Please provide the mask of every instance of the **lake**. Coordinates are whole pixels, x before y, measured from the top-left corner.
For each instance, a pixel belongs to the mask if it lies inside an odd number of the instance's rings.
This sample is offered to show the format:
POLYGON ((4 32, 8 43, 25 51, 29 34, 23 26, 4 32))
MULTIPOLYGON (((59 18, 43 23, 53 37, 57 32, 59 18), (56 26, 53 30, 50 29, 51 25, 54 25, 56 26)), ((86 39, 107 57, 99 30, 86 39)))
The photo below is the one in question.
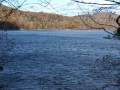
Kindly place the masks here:
POLYGON ((7 36, 3 36, 14 40, 7 42, 6 39, 1 39, 1 51, 5 51, 4 49, 11 47, 13 48, 10 50, 8 50, 7 54, 3 60, 1 65, 4 67, 4 71, 0 71, 0 85, 3 85, 2 89, 5 90, 120 90, 120 85, 117 83, 119 79, 119 74, 118 70, 120 69, 120 64, 119 66, 115 63, 119 63, 120 53, 120 41, 116 39, 108 39, 102 38, 108 36, 108 33, 105 32, 101 30, 87 31, 76 31, 78 30, 70 31, 64 31, 44 30, 46 31, 40 30, 42 31, 7 31, 7 36), (12 46, 10 43, 12 43, 13 42, 12 46))

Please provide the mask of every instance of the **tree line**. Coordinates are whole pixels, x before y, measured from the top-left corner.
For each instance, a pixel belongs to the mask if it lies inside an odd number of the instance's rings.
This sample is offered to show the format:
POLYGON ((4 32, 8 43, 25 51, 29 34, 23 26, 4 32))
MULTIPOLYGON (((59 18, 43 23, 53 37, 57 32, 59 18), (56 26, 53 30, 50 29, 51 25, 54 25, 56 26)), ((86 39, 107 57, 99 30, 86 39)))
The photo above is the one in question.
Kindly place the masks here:
POLYGON ((111 14, 107 12, 102 12, 95 14, 96 13, 92 14, 80 15, 71 17, 67 16, 63 16, 58 14, 47 13, 43 12, 33 12, 17 10, 13 10, 13 12, 6 18, 5 19, 1 17, 5 17, 10 13, 11 9, 10 11, 11 8, 3 5, 1 5, 0 12, 0 29, 19 29, 34 30, 38 29, 51 30, 61 30, 72 29, 83 30, 94 29, 98 29, 104 26, 105 28, 110 29, 108 30, 115 29, 110 25, 118 26, 116 25, 115 25, 115 21, 117 16, 119 15, 115 14, 111 14), (90 28, 84 24, 87 23, 89 23, 89 25, 93 27, 98 27, 96 28, 90 28), (95 21, 99 22, 101 24, 97 24, 95 21), (85 21, 85 23, 84 23, 83 21, 85 21))

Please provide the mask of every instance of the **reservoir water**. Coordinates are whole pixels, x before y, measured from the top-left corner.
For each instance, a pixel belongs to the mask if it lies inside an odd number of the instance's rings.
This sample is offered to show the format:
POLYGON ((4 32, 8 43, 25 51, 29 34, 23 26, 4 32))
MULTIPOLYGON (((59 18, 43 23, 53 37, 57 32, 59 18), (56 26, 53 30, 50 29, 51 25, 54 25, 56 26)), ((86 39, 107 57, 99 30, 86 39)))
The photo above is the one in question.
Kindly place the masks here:
MULTIPOLYGON (((109 34, 103 31, 96 31, 98 30, 92 31, 61 31, 63 30, 57 31, 50 31, 44 30, 46 31, 7 31, 7 36, 12 39, 13 45, 12 49, 7 51, 7 56, 4 58, 8 57, 5 62, 3 60, 1 64, 4 68, 4 70, 0 71, 0 81, 1 89, 6 90, 120 90, 120 84, 118 83, 119 79, 119 75, 120 65, 113 66, 116 62, 120 64, 119 62, 120 60, 120 41, 116 39, 108 39, 102 38, 107 36, 109 34)), ((2 51, 3 47, 4 46, 4 49, 11 46, 7 42, 6 43, 2 43, 1 44, 1 49, 2 51), (2 44, 6 44, 6 46, 5 46, 3 45, 2 44)), ((4 39, 3 42, 5 41, 4 39)), ((2 42, 2 38, 1 41, 2 42)))

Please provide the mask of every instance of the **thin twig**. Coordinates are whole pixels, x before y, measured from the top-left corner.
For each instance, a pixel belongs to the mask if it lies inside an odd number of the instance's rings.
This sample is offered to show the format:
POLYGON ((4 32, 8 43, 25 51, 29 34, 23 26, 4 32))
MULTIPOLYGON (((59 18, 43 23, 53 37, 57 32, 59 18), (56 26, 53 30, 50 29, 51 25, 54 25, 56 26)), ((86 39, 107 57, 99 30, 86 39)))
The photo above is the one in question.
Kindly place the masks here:
POLYGON ((111 4, 104 4, 96 3, 86 2, 75 0, 70 0, 78 3, 88 4, 101 5, 117 5, 119 3, 111 4))

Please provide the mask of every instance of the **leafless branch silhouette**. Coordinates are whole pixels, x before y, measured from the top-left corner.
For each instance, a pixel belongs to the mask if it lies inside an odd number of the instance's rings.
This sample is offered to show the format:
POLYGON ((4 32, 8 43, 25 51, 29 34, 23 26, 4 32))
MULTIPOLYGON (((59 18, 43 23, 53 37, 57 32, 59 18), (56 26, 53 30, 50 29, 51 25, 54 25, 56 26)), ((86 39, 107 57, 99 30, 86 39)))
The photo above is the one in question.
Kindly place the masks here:
MULTIPOLYGON (((88 29, 101 29, 114 36, 120 36, 120 23, 119 18, 120 20, 120 15, 118 15, 114 14, 120 10, 119 6, 120 4, 120 2, 113 0, 105 0, 109 2, 108 4, 92 2, 86 2, 83 0, 71 0, 71 3, 69 4, 64 4, 56 7, 51 4, 52 0, 38 0, 39 2, 40 3, 35 3, 33 0, 33 3, 27 3, 26 4, 27 0, 23 0, 21 3, 19 0, 0 0, 0 25, 0 29, 4 31, 0 34, 0 47, 4 47, 2 48, 0 48, 0 71, 4 70, 4 64, 11 62, 14 58, 16 56, 10 56, 9 53, 14 47, 14 39, 9 39, 7 35, 6 30, 12 29, 50 29, 69 29, 86 29, 85 26, 88 29), (68 7, 62 9, 70 11, 71 9, 71 4, 73 4, 73 3, 77 5, 77 11, 79 8, 78 15, 71 17, 67 16, 63 16, 66 15, 60 11, 59 11, 61 7, 66 6, 68 7), (36 6, 38 5, 45 8, 53 13, 37 12, 32 5, 36 6), (105 12, 107 11, 109 15, 108 17, 106 14, 104 16, 100 16, 101 14, 97 17, 93 17, 94 14, 94 16, 101 12, 105 12), (109 32, 106 28, 109 27, 109 29, 113 28, 117 30, 117 33, 113 33, 109 32), (83 6, 85 5, 90 5, 95 8, 94 9, 90 11, 85 7, 83 6), (33 11, 26 10, 27 5, 33 9, 33 11), (105 24, 102 20, 101 22, 101 18, 106 19, 105 24), (4 6, 5 3, 5 5, 7 4, 9 6, 4 6), (107 19, 105 18, 106 16, 107 18, 107 19), (41 18, 40 16, 41 14, 41 18)), ((95 65, 97 64, 104 68, 103 70, 106 70, 106 62, 109 66, 108 68, 114 68, 119 67, 119 62, 119 58, 112 58, 111 55, 107 55, 100 60, 96 61, 95 65), (117 61, 114 63, 108 61, 113 59, 117 59, 115 60, 117 61), (117 64, 115 63, 117 62, 118 62, 117 64)), ((117 84, 109 84, 105 85, 100 89, 104 89, 108 87, 113 86, 117 87, 120 86, 120 78, 117 74, 118 79, 117 82, 118 80, 117 84)), ((42 77, 42 81, 41 84, 43 90, 44 88, 44 77, 42 77)), ((31 58, 32 54, 28 56, 23 58, 22 60, 24 60, 30 58, 31 58)), ((4 89, 4 85, 0 85, 0 89, 4 89)), ((11 82, 7 82, 7 84, 7 85, 11 85, 9 83, 11 82)), ((97 66, 95 66, 95 68, 96 70, 97 66)), ((98 71, 97 74, 99 74, 98 71)), ((12 79, 8 80, 10 81, 12 79)))

